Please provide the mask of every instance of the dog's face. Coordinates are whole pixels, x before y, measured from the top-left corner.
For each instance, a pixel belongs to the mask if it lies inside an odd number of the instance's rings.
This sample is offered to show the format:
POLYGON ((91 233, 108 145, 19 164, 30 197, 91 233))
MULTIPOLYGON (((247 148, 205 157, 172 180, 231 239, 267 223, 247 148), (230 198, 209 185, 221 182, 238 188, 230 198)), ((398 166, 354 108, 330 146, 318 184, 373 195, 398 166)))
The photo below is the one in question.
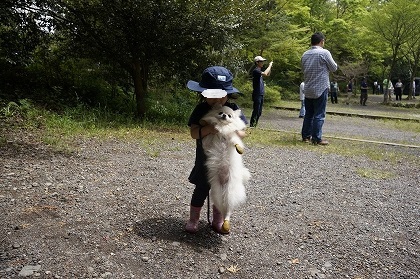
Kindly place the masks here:
POLYGON ((215 117, 219 123, 224 124, 228 124, 233 122, 238 116, 230 107, 224 106, 220 106, 222 107, 214 107, 212 110, 213 117, 215 117))
POLYGON ((244 129, 246 127, 245 123, 241 120, 241 110, 233 110, 227 106, 213 106, 211 110, 200 120, 200 124, 204 126, 210 124, 220 128, 216 128, 220 131, 221 126, 226 128, 224 128, 226 132, 229 131, 231 132, 244 129))

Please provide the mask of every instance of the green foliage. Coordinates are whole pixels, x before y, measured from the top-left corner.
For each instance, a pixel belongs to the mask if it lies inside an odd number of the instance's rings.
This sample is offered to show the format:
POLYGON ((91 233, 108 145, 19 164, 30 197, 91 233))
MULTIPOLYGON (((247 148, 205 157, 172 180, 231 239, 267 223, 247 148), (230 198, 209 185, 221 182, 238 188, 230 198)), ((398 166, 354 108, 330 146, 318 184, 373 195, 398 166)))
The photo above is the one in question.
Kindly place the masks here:
POLYGON ((20 114, 20 108, 18 104, 14 102, 9 102, 7 105, 0 109, 0 115, 6 117, 12 117, 18 115, 16 114, 20 114))
POLYGON ((180 88, 170 84, 167 84, 162 86, 158 89, 151 89, 147 98, 148 110, 145 116, 145 121, 150 121, 154 123, 168 123, 182 125, 187 125, 189 117, 198 100, 198 94, 194 92, 189 91, 185 88, 180 88))
POLYGON ((32 89, 32 77, 28 72, 27 67, 31 64, 33 57, 33 53, 37 47, 48 43, 48 34, 42 29, 38 27, 43 20, 43 15, 34 9, 25 10, 25 7, 32 5, 32 1, 26 0, 17 1, 3 0, 0 5, 0 86, 0 98, 15 101, 22 97, 21 93, 32 89))
POLYGON ((17 102, 10 102, 0 108, 0 116, 3 116, 7 118, 14 117, 24 117, 28 115, 31 115, 32 111, 32 104, 30 100, 26 99, 22 99, 17 102))
POLYGON ((370 20, 368 26, 372 34, 374 34, 385 44, 392 50, 383 58, 391 58, 387 65, 390 68, 385 77, 390 79, 395 78, 391 75, 396 73, 397 62, 398 58, 408 60, 411 67, 408 72, 411 72, 411 76, 414 77, 418 69, 417 67, 420 63, 420 44, 416 30, 420 29, 420 22, 418 18, 420 11, 420 0, 395 0, 384 2, 377 6, 377 9, 371 12, 368 17, 370 20), (407 49, 412 50, 407 52, 407 49))
POLYGON ((265 92, 264 99, 265 104, 269 105, 274 104, 272 105, 278 104, 278 103, 281 99, 281 95, 282 89, 280 86, 267 84, 265 88, 265 92))
POLYGON ((293 87, 282 88, 281 93, 280 91, 281 99, 282 100, 277 100, 281 102, 284 100, 291 100, 298 101, 300 104, 299 95, 299 87, 297 86, 293 88, 293 87))
POLYGON ((60 1, 48 11, 51 16, 58 19, 56 31, 77 56, 87 55, 103 63, 118 64, 130 74, 134 87, 137 112, 139 116, 143 116, 147 108, 145 104, 149 80, 153 67, 159 68, 157 72, 167 74, 174 74, 184 76, 187 70, 195 70, 197 65, 201 65, 201 71, 207 63, 215 63, 217 56, 227 50, 227 46, 235 45, 233 38, 246 25, 253 11, 254 1, 249 0, 241 1, 206 0, 199 3, 192 1, 150 1, 146 0, 114 1, 70 1, 60 1))
MULTIPOLYGON (((240 90, 243 95, 239 97, 235 101, 240 107, 247 108, 252 108, 253 104, 252 99, 252 94, 253 90, 252 85, 252 79, 249 79, 247 75, 243 75, 235 78, 234 86, 240 90)), ((265 88, 264 103, 266 106, 275 105, 279 103, 282 98, 283 89, 279 86, 274 83, 267 82, 265 88)))
POLYGON ((235 101, 241 108, 252 108, 252 103, 253 105, 252 98, 252 90, 253 92, 252 83, 252 79, 251 79, 246 75, 242 75, 244 76, 239 76, 235 78, 234 82, 234 86, 244 95, 238 97, 235 101))
POLYGON ((326 45, 339 65, 339 71, 332 76, 343 82, 350 76, 368 75, 370 81, 384 79, 393 63, 392 80, 398 76, 408 80, 408 75, 419 76, 420 58, 418 34, 412 31, 420 28, 418 19, 420 0, 395 0, 385 1, 351 0, 336 1, 320 0, 272 1, 252 0, 155 1, 140 0, 118 1, 41 1, 35 10, 31 0, 13 1, 7 0, 2 4, 0 30, 0 96, 6 102, 13 101, 17 106, 11 104, 0 113, 10 115, 19 113, 21 105, 18 100, 26 99, 58 112, 67 110, 71 107, 78 109, 92 108, 103 113, 134 114, 140 105, 147 107, 145 116, 148 121, 163 121, 170 118, 173 123, 184 123, 196 101, 195 96, 188 93, 184 87, 188 79, 199 80, 203 69, 211 65, 224 65, 235 73, 235 84, 245 95, 236 101, 247 107, 252 106, 250 81, 244 76, 253 65, 253 56, 262 55, 274 62, 272 73, 266 80, 266 105, 273 104, 285 99, 296 99, 298 86, 302 79, 300 64, 301 55, 309 47, 309 38, 313 31, 323 31, 327 37, 326 45), (144 94, 145 99, 136 99, 144 94))
POLYGON ((110 111, 105 108, 97 108, 93 109, 81 104, 75 107, 69 107, 65 108, 59 113, 51 111, 32 103, 30 100, 24 99, 17 102, 10 102, 0 109, 1 115, 7 118, 19 118, 24 120, 23 123, 28 127, 47 127, 53 129, 58 128, 62 128, 73 131, 89 130, 98 127, 104 127, 111 128, 120 125, 134 123, 135 121, 131 114, 127 113, 125 114, 117 113, 110 111))

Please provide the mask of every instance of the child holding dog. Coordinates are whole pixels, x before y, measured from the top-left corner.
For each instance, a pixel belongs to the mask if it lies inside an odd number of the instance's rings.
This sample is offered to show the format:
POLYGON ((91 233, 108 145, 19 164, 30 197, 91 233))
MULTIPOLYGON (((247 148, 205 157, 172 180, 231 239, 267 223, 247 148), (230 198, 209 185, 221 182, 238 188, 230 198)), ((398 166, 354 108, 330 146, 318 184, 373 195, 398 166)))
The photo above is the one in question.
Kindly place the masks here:
MULTIPOLYGON (((220 66, 213 66, 204 70, 200 82, 188 81, 187 86, 190 90, 195 91, 200 93, 204 101, 198 104, 193 111, 190 117, 188 124, 190 131, 191 137, 196 140, 196 153, 195 164, 189 176, 189 181, 195 185, 190 204, 190 217, 186 224, 185 228, 187 232, 194 233, 198 232, 198 226, 202 207, 209 193, 210 187, 208 180, 206 166, 205 168, 206 156, 201 144, 201 139, 210 134, 215 134, 219 132, 211 125, 200 126, 200 119, 216 105, 227 106, 234 110, 240 109, 236 104, 228 101, 235 94, 240 94, 238 89, 234 88, 232 85, 233 76, 229 70, 220 66)), ((213 211, 212 226, 215 231, 224 234, 230 233, 222 228, 223 221, 223 216, 217 208, 213 205, 213 211)), ((238 136, 245 137, 245 131, 238 131, 238 136)), ((246 117, 242 114, 241 119, 247 124, 246 117)))

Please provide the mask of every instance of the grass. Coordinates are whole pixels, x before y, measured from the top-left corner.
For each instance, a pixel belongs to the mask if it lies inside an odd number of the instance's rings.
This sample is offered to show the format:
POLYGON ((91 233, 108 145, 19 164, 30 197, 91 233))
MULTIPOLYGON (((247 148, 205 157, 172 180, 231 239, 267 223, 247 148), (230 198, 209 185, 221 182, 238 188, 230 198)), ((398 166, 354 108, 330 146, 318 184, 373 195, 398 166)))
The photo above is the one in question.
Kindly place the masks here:
POLYGON ((419 122, 412 121, 408 121, 394 120, 385 119, 381 121, 383 121, 384 125, 390 127, 395 128, 399 130, 411 132, 420 133, 420 126, 419 122))
POLYGON ((301 142, 300 136, 298 133, 288 132, 280 132, 275 130, 263 129, 249 129, 247 133, 248 135, 245 139, 246 144, 250 146, 280 146, 290 148, 294 148, 305 149, 311 152, 315 152, 331 154, 336 154, 347 157, 366 157, 374 161, 385 161, 392 164, 396 164, 403 160, 407 161, 407 160, 415 162, 420 159, 410 155, 408 157, 405 153, 385 151, 378 145, 362 142, 350 142, 346 140, 335 139, 334 144, 324 147, 316 146, 301 142))
MULTIPOLYGON (((78 140, 92 138, 103 141, 111 139, 136 143, 143 147, 151 157, 159 157, 162 147, 169 141, 175 140, 180 141, 191 141, 188 128, 184 123, 188 122, 184 119, 182 124, 172 122, 168 123, 161 119, 156 121, 148 120, 141 121, 126 115, 115 114, 105 110, 93 109, 88 109, 84 107, 70 108, 59 114, 24 103, 24 107, 18 109, 14 104, 12 113, 0 115, 9 121, 15 121, 20 118, 20 128, 29 130, 38 136, 39 140, 50 146, 56 150, 68 153, 74 152, 78 147, 78 140)), ((312 152, 328 153, 351 157, 358 156, 363 156, 375 161, 386 161, 390 163, 394 163, 404 160, 411 160, 418 163, 419 158, 408 157, 403 153, 395 151, 384 152, 379 145, 335 139, 334 144, 326 147, 319 147, 301 143, 299 133, 286 132, 264 129, 248 129, 248 135, 245 139, 245 143, 250 146, 277 146, 289 148, 307 149, 312 152)), ((420 124, 404 121, 386 120, 383 125, 397 126, 398 129, 416 132, 420 132, 420 124)), ((0 139, 0 145, 6 144, 7 140, 3 133, 0 139)), ((365 175, 375 175, 365 171, 365 175)))
POLYGON ((364 169, 360 168, 355 171, 361 176, 361 177, 373 179, 389 179, 394 177, 397 175, 394 173, 392 173, 388 171, 384 171, 375 169, 364 169))
MULTIPOLYGON (((0 114, 0 117, 5 119, 4 124, 15 129, 24 129, 30 131, 41 141, 58 151, 70 153, 77 149, 77 139, 82 138, 94 138, 100 140, 114 139, 138 143, 150 150, 151 156, 157 157, 159 152, 153 151, 152 147, 161 144, 163 140, 184 140, 189 139, 189 133, 187 127, 172 123, 163 123, 160 119, 154 122, 146 120, 140 121, 131 116, 116 114, 105 110, 93 109, 88 109, 84 107, 69 108, 60 113, 52 112, 32 105, 25 100, 18 110, 15 104, 10 105, 13 109, 13 113, 9 113, 10 110, 0 110, 9 112, 0 114)), ((7 138, 1 132, 0 144, 6 144, 7 138)))
MULTIPOLYGON (((380 105, 375 105, 375 109, 370 109, 369 106, 363 111, 363 114, 367 115, 388 117, 397 118, 409 118, 413 119, 420 120, 420 108, 408 108, 400 106, 385 105, 379 104, 380 105)), ((355 96, 351 101, 351 105, 346 105, 343 101, 339 101, 339 103, 333 105, 328 102, 327 109, 327 113, 339 113, 356 114, 360 114, 361 112, 358 100, 355 96)), ((276 106, 288 108, 292 108, 296 109, 300 108, 300 101, 295 101, 282 100, 276 104, 276 106)), ((420 105, 418 102, 417 106, 420 105)))

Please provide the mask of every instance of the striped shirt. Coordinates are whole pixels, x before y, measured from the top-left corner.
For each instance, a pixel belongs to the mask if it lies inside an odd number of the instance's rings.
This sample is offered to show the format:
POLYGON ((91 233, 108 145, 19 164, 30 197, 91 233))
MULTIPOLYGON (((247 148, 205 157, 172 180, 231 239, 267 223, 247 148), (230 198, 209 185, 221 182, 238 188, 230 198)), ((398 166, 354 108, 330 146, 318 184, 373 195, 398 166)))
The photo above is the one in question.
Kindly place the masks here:
POLYGON ((333 72, 337 70, 338 66, 332 57, 331 53, 327 50, 319 46, 313 46, 302 55, 301 62, 304 75, 304 81, 305 85, 304 90, 305 94, 305 98, 314 99, 320 97, 325 90, 329 88, 330 84, 329 79, 329 72, 333 72))

